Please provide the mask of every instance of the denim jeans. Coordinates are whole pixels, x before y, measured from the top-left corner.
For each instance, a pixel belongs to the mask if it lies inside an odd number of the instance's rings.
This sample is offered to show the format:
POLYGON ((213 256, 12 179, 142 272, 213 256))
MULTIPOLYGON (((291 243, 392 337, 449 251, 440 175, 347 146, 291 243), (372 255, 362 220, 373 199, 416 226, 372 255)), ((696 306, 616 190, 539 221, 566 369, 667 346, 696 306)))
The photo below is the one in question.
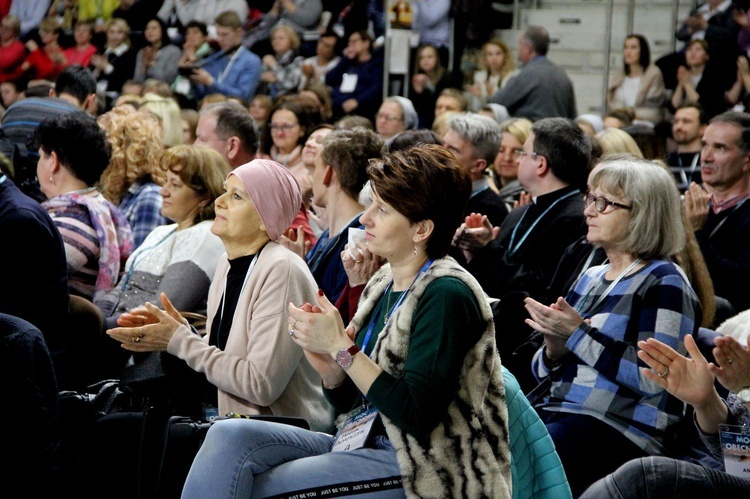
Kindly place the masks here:
POLYGON ((712 497, 741 498, 750 496, 750 480, 741 478, 691 463, 670 458, 652 456, 629 461, 614 472, 596 482, 581 495, 579 499, 591 499, 614 498, 618 499, 655 498, 661 499, 695 497, 707 498, 712 497))
POLYGON ((214 498, 291 497, 309 497, 355 495, 359 497, 404 498, 405 494, 400 484, 400 471, 395 452, 386 438, 378 437, 372 447, 343 452, 330 452, 334 439, 329 435, 282 424, 248 419, 233 419, 216 422, 209 430, 205 440, 192 465, 183 489, 182 497, 186 499, 210 497, 214 498))

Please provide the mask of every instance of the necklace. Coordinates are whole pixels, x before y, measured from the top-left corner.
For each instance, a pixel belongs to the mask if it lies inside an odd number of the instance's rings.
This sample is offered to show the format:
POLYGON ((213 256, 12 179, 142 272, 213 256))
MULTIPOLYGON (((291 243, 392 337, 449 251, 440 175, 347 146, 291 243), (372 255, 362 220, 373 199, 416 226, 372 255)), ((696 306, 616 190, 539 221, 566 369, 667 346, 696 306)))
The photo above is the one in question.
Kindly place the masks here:
MULTIPOLYGON (((391 308, 390 302, 391 296, 396 292, 389 292, 386 298, 386 312, 384 318, 384 322, 387 323, 393 310, 391 308)), ((396 302, 396 304, 398 304, 400 300, 408 290, 408 289, 403 291, 399 294, 399 298, 396 302)), ((395 309, 395 304, 394 307, 395 309)))

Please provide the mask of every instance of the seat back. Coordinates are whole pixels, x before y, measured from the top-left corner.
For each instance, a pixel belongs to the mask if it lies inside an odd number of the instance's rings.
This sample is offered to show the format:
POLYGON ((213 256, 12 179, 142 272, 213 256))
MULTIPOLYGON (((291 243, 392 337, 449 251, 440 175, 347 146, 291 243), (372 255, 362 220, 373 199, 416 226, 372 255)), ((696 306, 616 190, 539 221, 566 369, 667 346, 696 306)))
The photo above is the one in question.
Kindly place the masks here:
POLYGON ((513 498, 548 499, 563 499, 572 498, 572 493, 563 467, 553 441, 540 417, 529 403, 514 376, 503 367, 503 376, 505 388, 511 451, 511 465, 513 498))

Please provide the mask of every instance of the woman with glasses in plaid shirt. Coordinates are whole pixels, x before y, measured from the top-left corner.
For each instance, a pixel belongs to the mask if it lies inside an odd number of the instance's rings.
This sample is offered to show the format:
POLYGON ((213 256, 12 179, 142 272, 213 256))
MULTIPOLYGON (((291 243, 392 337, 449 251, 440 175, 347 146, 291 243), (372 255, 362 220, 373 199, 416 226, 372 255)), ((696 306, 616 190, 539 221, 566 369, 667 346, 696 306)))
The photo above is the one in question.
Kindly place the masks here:
MULTIPOLYGON (((547 381, 549 390, 536 407, 552 435, 575 497, 591 484, 631 458, 668 453, 670 439, 684 414, 685 406, 656 383, 642 375, 639 368, 645 366, 637 357, 638 341, 655 338, 684 353, 683 337, 696 333, 701 321, 700 304, 682 269, 669 259, 685 245, 684 227, 681 221, 679 194, 668 171, 653 162, 631 158, 619 158, 601 162, 591 173, 585 211, 589 241, 605 251, 608 263, 590 268, 581 275, 566 299, 560 297, 549 307, 527 297, 528 324, 544 335, 544 344, 532 360, 532 368, 538 379, 547 381)), ((663 379, 670 374, 666 371, 656 373, 663 379)))

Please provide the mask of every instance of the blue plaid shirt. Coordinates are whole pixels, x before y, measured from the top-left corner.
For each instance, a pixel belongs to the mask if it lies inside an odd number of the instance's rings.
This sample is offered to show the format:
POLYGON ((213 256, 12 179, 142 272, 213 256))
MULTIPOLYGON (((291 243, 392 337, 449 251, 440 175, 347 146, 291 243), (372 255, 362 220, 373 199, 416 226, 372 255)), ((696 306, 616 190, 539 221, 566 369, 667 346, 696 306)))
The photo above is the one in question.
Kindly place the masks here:
POLYGON ((133 233, 134 241, 134 249, 140 246, 151 231, 157 226, 164 225, 168 223, 167 219, 161 215, 162 202, 162 198, 159 193, 161 189, 160 185, 150 182, 143 183, 139 182, 132 185, 124 196, 119 206, 119 208, 130 224, 133 233))
MULTIPOLYGON (((684 415, 684 404, 641 375, 640 368, 646 365, 637 358, 638 341, 654 337, 685 355, 683 341, 686 334, 696 334, 701 321, 700 302, 680 268, 672 262, 657 260, 621 280, 596 308, 582 315, 592 323, 584 323, 572 333, 565 346, 572 352, 573 362, 565 363, 554 373, 550 394, 538 408, 554 411, 591 415, 613 426, 649 454, 664 454, 663 444, 668 432, 684 415)), ((612 281, 605 280, 606 266, 598 266, 590 269, 582 276, 566 299, 574 308, 584 297, 588 304, 595 303, 612 281)), ((532 368, 539 379, 547 377, 551 372, 542 360, 543 348, 534 355, 532 368)))

